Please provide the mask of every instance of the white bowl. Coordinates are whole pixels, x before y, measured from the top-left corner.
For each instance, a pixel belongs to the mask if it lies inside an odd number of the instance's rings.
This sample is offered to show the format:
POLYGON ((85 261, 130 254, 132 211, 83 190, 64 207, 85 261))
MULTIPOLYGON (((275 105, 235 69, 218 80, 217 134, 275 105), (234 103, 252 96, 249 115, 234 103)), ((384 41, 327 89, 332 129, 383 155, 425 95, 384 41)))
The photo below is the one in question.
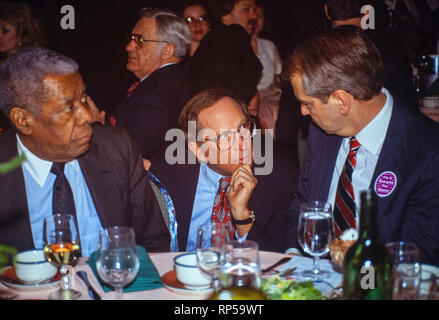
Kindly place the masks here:
POLYGON ((210 276, 200 270, 197 264, 196 253, 186 253, 176 256, 174 259, 174 267, 176 271, 177 278, 186 288, 191 289, 204 289, 210 286, 211 280, 210 276))
POLYGON ((19 253, 14 257, 13 261, 16 277, 23 282, 27 284, 37 284, 45 281, 51 278, 56 275, 58 268, 53 265, 46 260, 43 249, 39 250, 32 250, 24 251, 19 253))

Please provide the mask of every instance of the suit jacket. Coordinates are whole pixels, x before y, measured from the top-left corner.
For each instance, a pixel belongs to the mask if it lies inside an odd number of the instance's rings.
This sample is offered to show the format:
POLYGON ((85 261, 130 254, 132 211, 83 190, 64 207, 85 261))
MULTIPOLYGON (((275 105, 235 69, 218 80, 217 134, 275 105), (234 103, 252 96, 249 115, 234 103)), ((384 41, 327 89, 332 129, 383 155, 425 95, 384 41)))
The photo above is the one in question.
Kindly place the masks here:
MULTIPOLYGON (((391 171, 397 176, 397 182, 395 188, 391 194, 385 197, 378 197, 378 219, 380 240, 383 244, 396 241, 414 242, 421 248, 422 261, 439 265, 439 144, 439 126, 413 108, 406 107, 394 100, 393 109, 386 136, 377 162, 370 186, 373 191, 376 179, 382 172, 391 171)), ((297 229, 300 203, 309 200, 327 200, 332 177, 339 149, 343 138, 335 135, 327 135, 312 123, 310 128, 306 150, 306 157, 304 167, 299 178, 298 191, 290 209, 290 224, 288 238, 291 247, 299 247, 297 243, 297 229)))
POLYGON ((165 139, 165 135, 168 130, 172 128, 178 128, 178 118, 182 109, 190 97, 190 91, 189 86, 185 78, 183 66, 179 63, 160 68, 155 71, 140 83, 130 96, 123 101, 115 111, 114 115, 118 126, 124 127, 130 134, 139 147, 144 158, 149 159, 166 145, 165 139))
MULTIPOLYGON (((262 175, 256 176, 258 183, 247 207, 255 212, 256 221, 248 234, 247 239, 256 241, 259 245, 259 249, 263 250, 283 252, 285 248, 285 237, 287 221, 286 213, 296 189, 298 174, 297 168, 283 159, 275 156, 273 163, 273 172, 269 175, 262 175)), ((177 164, 171 165, 167 164, 163 157, 157 157, 152 160, 151 172, 159 178, 168 191, 173 201, 175 207, 178 226, 177 235, 180 249, 184 250, 186 248, 193 207, 200 167, 199 163, 193 164, 177 164)))
MULTIPOLYGON (((169 251, 170 236, 154 194, 145 173, 141 160, 141 155, 124 129, 96 126, 93 129, 93 135, 89 150, 78 159, 81 168, 103 228, 114 226, 129 226, 133 228, 136 234, 137 243, 149 251, 169 251)), ((0 177, 0 244, 15 246, 19 251, 34 248, 23 171, 20 167, 0 177)), ((8 130, 0 139, 0 162, 7 161, 18 154, 15 130, 8 130)))
POLYGON ((256 92, 258 83, 262 72, 262 66, 258 58, 254 53, 250 43, 250 36, 242 26, 235 24, 227 26, 222 25, 208 33, 203 39, 194 54, 190 60, 188 75, 194 94, 206 89, 213 88, 223 88, 231 90, 247 104, 251 101, 256 92))

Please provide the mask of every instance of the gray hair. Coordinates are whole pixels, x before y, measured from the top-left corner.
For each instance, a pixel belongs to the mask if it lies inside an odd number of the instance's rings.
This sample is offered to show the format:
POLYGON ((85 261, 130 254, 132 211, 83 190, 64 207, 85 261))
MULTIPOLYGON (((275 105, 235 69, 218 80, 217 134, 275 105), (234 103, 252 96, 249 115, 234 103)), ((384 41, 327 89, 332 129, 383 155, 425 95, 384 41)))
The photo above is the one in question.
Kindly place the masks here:
POLYGON ((75 73, 78 69, 78 64, 73 60, 52 50, 40 47, 28 47, 19 51, 7 59, 0 67, 0 109, 9 117, 9 113, 12 107, 20 107, 34 113, 38 114, 41 109, 42 103, 46 100, 47 92, 45 88, 43 80, 49 75, 63 75, 75 73))
POLYGON ((146 18, 155 19, 158 40, 167 42, 173 44, 175 48, 174 56, 178 58, 183 58, 186 54, 191 42, 191 37, 190 30, 186 22, 176 14, 173 12, 168 10, 153 8, 141 8, 138 14, 139 18, 146 18))

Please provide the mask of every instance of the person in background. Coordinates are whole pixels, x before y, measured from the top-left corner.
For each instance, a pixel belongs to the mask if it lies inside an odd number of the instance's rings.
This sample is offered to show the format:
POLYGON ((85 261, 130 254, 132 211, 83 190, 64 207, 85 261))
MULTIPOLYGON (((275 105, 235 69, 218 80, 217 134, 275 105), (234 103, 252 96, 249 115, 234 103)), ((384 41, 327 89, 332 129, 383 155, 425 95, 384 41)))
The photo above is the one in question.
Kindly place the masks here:
MULTIPOLYGON (((27 4, 18 2, 2 2, 0 5, 0 65, 10 56, 21 49, 31 45, 40 46, 46 44, 46 38, 43 26, 37 17, 32 12, 31 8, 27 4)), ((5 131, 11 127, 7 118, 0 110, 0 135, 5 131)))
POLYGON ((131 135, 139 147, 144 159, 149 159, 156 153, 166 146, 165 135, 169 129, 178 127, 178 117, 181 110, 190 97, 190 91, 181 61, 186 56, 190 43, 190 30, 186 22, 171 11, 153 8, 144 8, 139 11, 139 19, 128 36, 128 43, 125 49, 128 55, 127 70, 133 73, 138 79, 128 90, 127 96, 116 109, 113 116, 110 120, 110 124, 124 127, 131 135))
POLYGON ((192 57, 195 52, 199 46, 200 42, 208 32, 210 25, 208 16, 207 11, 204 5, 201 1, 197 0, 191 0, 184 3, 180 11, 180 16, 185 20, 189 27, 191 34, 191 43, 188 52, 189 57, 192 57))
POLYGON ((213 88, 224 88, 232 91, 237 95, 248 105, 257 92, 257 85, 260 78, 262 67, 250 44, 250 36, 253 32, 256 24, 255 0, 211 0, 208 4, 209 17, 211 21, 212 30, 204 37, 194 55, 192 56, 188 72, 188 78, 192 88, 192 93, 196 94, 206 89, 213 88))
MULTIPOLYGON (((380 52, 384 66, 386 78, 384 86, 395 96, 405 100, 408 105, 417 106, 417 102, 415 90, 413 83, 412 71, 404 42, 395 34, 383 31, 385 30, 370 29, 366 29, 365 32, 380 52)), ((365 13, 360 13, 363 6, 372 4, 370 0, 327 0, 324 6, 325 13, 327 18, 330 22, 332 28, 336 28, 344 25, 353 25, 361 28, 361 21, 365 13)))
POLYGON ((340 26, 309 39, 296 48, 290 58, 288 71, 295 96, 300 104, 302 114, 311 116, 313 122, 310 127, 307 143, 305 164, 299 178, 298 191, 290 209, 290 224, 288 238, 291 248, 297 248, 298 221, 300 204, 308 201, 319 200, 329 202, 333 209, 335 236, 357 231, 360 203, 359 194, 369 188, 378 196, 378 230, 380 239, 384 243, 400 241, 413 242, 420 248, 422 262, 439 265, 439 174, 439 144, 439 125, 392 94, 384 86, 385 71, 379 51, 363 30, 354 26, 340 26))
POLYGON ((0 164, 18 155, 24 155, 26 159, 21 167, 0 176, 0 243, 13 246, 19 251, 43 247, 43 222, 45 217, 54 214, 71 214, 76 216, 81 242, 82 256, 88 256, 98 249, 100 229, 115 226, 129 226, 135 230, 137 243, 149 251, 168 251, 170 240, 169 233, 154 194, 142 165, 140 152, 125 130, 91 123, 96 120, 90 111, 91 98, 85 93, 85 86, 75 61, 54 51, 40 47, 28 47, 11 56, 0 68, 0 107, 8 116, 15 130, 9 130, 0 137, 0 164))
POLYGON ((264 10, 261 3, 257 3, 255 11, 257 17, 255 27, 251 39, 251 44, 254 51, 263 66, 262 74, 257 86, 259 98, 259 108, 258 116, 265 129, 274 129, 278 114, 280 94, 280 75, 282 71, 282 61, 279 55, 276 45, 271 41, 267 39, 261 38, 259 36, 264 27, 265 20, 264 17, 264 10))

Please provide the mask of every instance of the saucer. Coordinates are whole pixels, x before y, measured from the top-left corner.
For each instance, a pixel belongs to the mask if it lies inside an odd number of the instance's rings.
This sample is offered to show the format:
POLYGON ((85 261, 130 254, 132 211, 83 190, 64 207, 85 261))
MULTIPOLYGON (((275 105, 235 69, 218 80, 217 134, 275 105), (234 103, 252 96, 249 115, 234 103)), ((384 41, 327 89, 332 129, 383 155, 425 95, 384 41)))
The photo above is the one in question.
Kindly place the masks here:
POLYGON ((190 294, 194 294, 198 295, 203 294, 208 294, 213 292, 213 289, 210 287, 191 288, 191 289, 186 287, 177 279, 175 270, 171 270, 166 273, 162 275, 161 279, 164 286, 168 289, 175 292, 179 293, 190 294))
MULTIPOLYGON (((1 280, 2 283, 7 286, 18 291, 33 291, 50 289, 55 287, 60 284, 61 276, 58 272, 54 277, 44 282, 37 284, 19 284, 14 282, 10 282, 6 280, 1 280)), ((13 280, 18 280, 16 276, 14 267, 10 266, 4 268, 2 275, 13 280)))

